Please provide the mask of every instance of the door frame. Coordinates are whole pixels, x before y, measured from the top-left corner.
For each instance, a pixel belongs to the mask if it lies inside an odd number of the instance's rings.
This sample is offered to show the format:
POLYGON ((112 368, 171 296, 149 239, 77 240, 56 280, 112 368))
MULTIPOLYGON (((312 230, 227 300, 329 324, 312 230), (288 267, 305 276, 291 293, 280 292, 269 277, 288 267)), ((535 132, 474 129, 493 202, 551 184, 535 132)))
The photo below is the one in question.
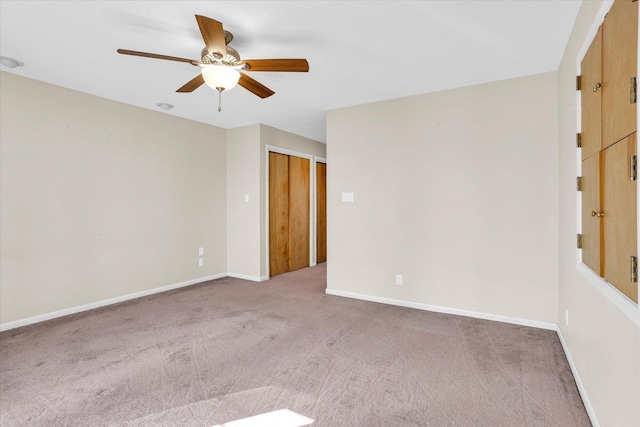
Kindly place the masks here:
POLYGON ((313 207, 314 205, 313 214, 313 229, 314 233, 313 238, 313 250, 312 248, 313 256, 313 263, 311 266, 317 265, 317 201, 318 201, 316 192, 317 188, 317 163, 327 164, 327 159, 323 157, 314 156, 313 169, 312 176, 313 174, 313 201, 314 199, 313 207))
POLYGON ((310 245, 309 262, 310 266, 316 266, 315 257, 315 204, 313 201, 315 194, 315 173, 312 169, 312 164, 315 168, 314 156, 310 154, 271 145, 267 144, 266 147, 265 202, 265 242, 264 246, 265 250, 266 270, 266 274, 267 280, 270 279, 270 233, 269 221, 270 217, 269 194, 269 154, 270 152, 307 159, 309 160, 310 168, 309 187, 309 233, 310 245))

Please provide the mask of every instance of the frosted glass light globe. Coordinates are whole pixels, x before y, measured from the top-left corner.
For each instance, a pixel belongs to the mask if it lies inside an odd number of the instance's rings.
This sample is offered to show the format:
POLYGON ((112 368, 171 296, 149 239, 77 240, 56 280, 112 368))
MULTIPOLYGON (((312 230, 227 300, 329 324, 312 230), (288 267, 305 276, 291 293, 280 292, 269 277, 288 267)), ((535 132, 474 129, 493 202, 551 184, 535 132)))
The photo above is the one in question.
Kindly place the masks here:
POLYGON ((229 90, 236 86, 240 77, 240 73, 233 68, 220 64, 211 64, 202 68, 201 72, 206 84, 215 89, 221 88, 223 90, 229 90))

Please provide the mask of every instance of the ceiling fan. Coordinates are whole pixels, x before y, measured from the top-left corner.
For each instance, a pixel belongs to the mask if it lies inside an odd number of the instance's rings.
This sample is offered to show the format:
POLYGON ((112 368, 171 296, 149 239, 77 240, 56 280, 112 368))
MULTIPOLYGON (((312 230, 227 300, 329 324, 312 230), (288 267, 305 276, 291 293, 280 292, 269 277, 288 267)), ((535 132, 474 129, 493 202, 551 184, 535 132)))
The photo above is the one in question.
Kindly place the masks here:
POLYGON ((193 91, 205 83, 219 92, 219 104, 218 111, 221 111, 220 101, 222 92, 233 88, 238 84, 261 98, 266 98, 276 93, 249 76, 244 72, 308 72, 309 66, 306 59, 259 59, 241 60, 239 53, 228 45, 233 39, 232 33, 224 30, 222 23, 204 16, 195 15, 205 46, 201 53, 201 61, 143 52, 121 49, 116 50, 121 54, 182 62, 201 68, 201 73, 181 87, 176 91, 184 93, 193 91))

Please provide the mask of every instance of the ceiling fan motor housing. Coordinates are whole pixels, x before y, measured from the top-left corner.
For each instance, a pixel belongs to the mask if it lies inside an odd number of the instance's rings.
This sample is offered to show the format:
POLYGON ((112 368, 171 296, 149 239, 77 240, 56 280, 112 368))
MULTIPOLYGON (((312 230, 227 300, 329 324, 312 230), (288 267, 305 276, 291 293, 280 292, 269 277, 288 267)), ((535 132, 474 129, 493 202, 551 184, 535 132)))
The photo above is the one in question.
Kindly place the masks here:
POLYGON ((217 63, 221 62, 228 65, 235 65, 241 60, 239 53, 234 49, 227 45, 233 40, 233 34, 225 29, 224 34, 227 53, 226 57, 220 58, 209 53, 206 47, 202 50, 201 55, 201 59, 202 63, 206 64, 217 63))

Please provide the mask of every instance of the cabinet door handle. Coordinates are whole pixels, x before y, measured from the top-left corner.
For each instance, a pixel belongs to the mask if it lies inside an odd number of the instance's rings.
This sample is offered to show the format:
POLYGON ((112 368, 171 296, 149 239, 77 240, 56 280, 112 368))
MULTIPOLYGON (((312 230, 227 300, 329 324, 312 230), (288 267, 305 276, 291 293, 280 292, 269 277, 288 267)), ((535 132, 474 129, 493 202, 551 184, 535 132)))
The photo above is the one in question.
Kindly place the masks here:
POLYGON ((591 214, 592 217, 604 217, 605 215, 605 213, 604 212, 600 212, 592 211, 591 214))
POLYGON ((596 92, 603 87, 603 84, 600 82, 596 83, 596 84, 593 89, 593 92, 596 92))

